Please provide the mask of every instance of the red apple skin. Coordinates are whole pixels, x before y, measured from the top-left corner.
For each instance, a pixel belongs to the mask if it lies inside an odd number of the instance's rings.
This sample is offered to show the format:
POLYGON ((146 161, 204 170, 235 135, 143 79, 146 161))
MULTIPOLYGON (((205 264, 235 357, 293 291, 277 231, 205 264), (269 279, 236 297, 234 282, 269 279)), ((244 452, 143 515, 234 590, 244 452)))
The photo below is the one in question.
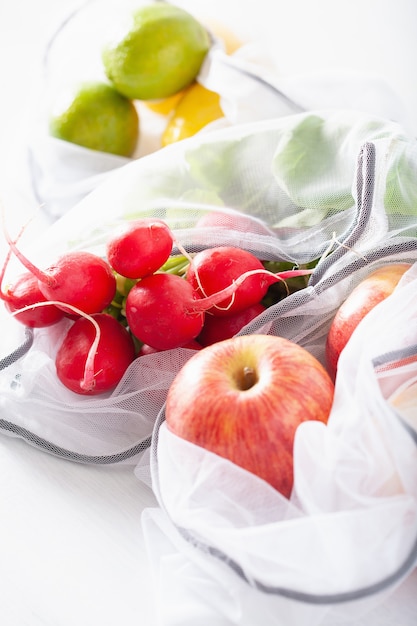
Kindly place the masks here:
POLYGON ((365 316, 379 303, 389 296, 394 290, 404 273, 410 268, 410 264, 404 263, 386 265, 374 271, 357 285, 339 308, 331 324, 326 341, 326 361, 327 369, 333 381, 336 377, 338 360, 341 353, 348 342, 354 330, 365 316))
POLYGON ((327 423, 333 401, 334 385, 324 367, 307 350, 284 338, 267 335, 246 335, 228 339, 208 346, 193 355, 176 376, 167 394, 166 409, 166 426, 178 436, 221 456, 265 480, 287 498, 291 495, 293 484, 293 446, 296 429, 303 421, 316 420, 327 423))

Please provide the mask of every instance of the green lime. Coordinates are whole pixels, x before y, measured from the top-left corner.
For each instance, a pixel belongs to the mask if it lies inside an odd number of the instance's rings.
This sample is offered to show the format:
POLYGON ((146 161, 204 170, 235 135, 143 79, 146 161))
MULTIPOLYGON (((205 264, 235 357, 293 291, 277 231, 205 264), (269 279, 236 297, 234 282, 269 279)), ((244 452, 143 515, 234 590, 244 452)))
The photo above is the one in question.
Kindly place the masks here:
POLYGON ((143 6, 134 13, 127 31, 103 50, 102 58, 106 75, 119 92, 132 99, 143 100, 159 99, 171 96, 191 84, 198 74, 210 46, 210 38, 205 28, 190 14, 181 8, 165 2, 157 2, 143 6))
POLYGON ((90 149, 130 157, 134 151, 139 137, 139 119, 137 111, 133 103, 127 98, 118 92, 112 85, 102 82, 88 82, 81 85, 63 102, 57 105, 50 116, 49 125, 50 134, 55 137, 90 149))

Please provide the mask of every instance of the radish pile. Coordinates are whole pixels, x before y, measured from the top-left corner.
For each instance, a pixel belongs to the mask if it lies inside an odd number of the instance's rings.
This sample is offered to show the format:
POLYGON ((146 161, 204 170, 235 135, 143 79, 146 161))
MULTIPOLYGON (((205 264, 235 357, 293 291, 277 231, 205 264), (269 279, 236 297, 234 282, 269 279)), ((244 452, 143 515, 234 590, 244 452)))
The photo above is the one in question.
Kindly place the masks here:
POLYGON ((58 379, 69 389, 78 394, 93 395, 113 390, 133 360, 150 353, 183 347, 198 349, 234 335, 272 303, 289 293, 288 281, 302 277, 302 284, 295 283, 294 290, 304 286, 313 269, 285 269, 290 264, 262 262, 251 253, 233 246, 218 246, 190 255, 180 246, 167 224, 160 219, 144 218, 126 222, 107 242, 105 259, 86 251, 72 251, 58 258, 54 264, 44 270, 39 269, 24 256, 17 245, 20 235, 14 240, 6 233, 9 249, 0 278, 1 287, 12 253, 26 269, 11 285, 0 289, 0 296, 9 312, 22 324, 35 328, 51 326, 67 316, 72 322, 57 351, 55 362, 58 379), (173 255, 174 245, 181 253, 173 255))

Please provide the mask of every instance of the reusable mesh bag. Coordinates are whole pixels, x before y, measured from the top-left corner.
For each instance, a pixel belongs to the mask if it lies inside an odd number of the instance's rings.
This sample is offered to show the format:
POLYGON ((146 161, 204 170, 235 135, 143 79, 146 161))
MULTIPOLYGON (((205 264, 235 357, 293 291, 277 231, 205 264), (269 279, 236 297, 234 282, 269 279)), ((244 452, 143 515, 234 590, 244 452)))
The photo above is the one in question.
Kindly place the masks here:
MULTIPOLYGON (((339 359, 334 401, 327 426, 317 422, 305 422, 297 429, 294 447, 294 489, 289 501, 259 478, 219 456, 174 435, 166 425, 163 409, 156 422, 150 455, 152 486, 160 507, 144 511, 142 521, 157 593, 160 618, 163 625, 206 623, 249 626, 257 622, 268 625, 327 624, 346 623, 367 613, 392 593, 417 564, 417 428, 416 397, 417 350, 416 303, 417 275, 417 239, 395 238, 368 251, 366 259, 347 253, 321 274, 298 298, 286 299, 244 329, 241 334, 266 332, 292 339, 322 360, 327 331, 336 309, 353 287, 373 270, 388 263, 407 262, 412 264, 391 296, 374 308, 358 326, 339 359)), ((143 480, 140 463, 136 474, 143 480)))
MULTIPOLYGON (((396 251, 413 249, 417 218, 413 177, 416 161, 416 145, 396 123, 350 111, 318 111, 228 128, 187 140, 131 163, 112 174, 110 178, 46 231, 36 242, 23 246, 27 256, 40 267, 45 267, 67 250, 83 249, 103 255, 106 240, 120 222, 133 217, 150 215, 165 219, 183 246, 191 253, 210 246, 228 244, 247 249, 263 260, 282 259, 298 265, 323 257, 311 276, 309 287, 284 299, 252 323, 247 332, 266 328, 270 333, 282 332, 282 326, 288 324, 296 341, 303 344, 303 333, 317 333, 316 346, 312 351, 323 361, 322 342, 330 318, 360 275, 359 270, 342 283, 331 277, 346 272, 338 267, 348 249, 366 270, 370 251, 389 239, 396 251), (310 291, 323 282, 325 274, 335 287, 328 291, 326 309, 308 311, 310 291), (198 220, 209 213, 218 215, 215 225, 201 227, 198 220), (292 166, 300 163, 300 149, 305 162, 302 168, 292 166)), ((2 309, 3 337, 16 337, 16 345, 8 345, 1 362, 0 383, 0 407, 1 429, 55 454, 81 462, 103 463, 126 462, 136 464, 149 445, 155 419, 163 405, 172 378, 193 352, 184 348, 139 358, 130 367, 114 392, 97 397, 80 397, 62 387, 55 375, 54 355, 68 320, 50 329, 23 332, 21 326, 2 309)), ((9 266, 10 278, 22 269, 16 260, 9 266)))
MULTIPOLYGON (((107 81, 101 57, 103 46, 114 37, 114 33, 125 30, 132 11, 149 4, 149 0, 84 0, 56 28, 45 48, 40 69, 38 92, 31 97, 26 120, 21 129, 21 138, 16 140, 15 158, 11 158, 7 177, 12 188, 29 203, 38 203, 46 220, 53 221, 63 215, 84 197, 107 179, 113 171, 126 165, 131 159, 89 149, 51 137, 48 123, 54 102, 65 94, 70 98, 75 88, 85 81, 107 81)), ((319 110, 323 108, 359 110, 378 117, 395 120, 405 128, 411 127, 410 116, 403 102, 388 83, 371 73, 339 72, 311 72, 307 75, 282 76, 275 62, 263 47, 264 41, 248 41, 232 54, 226 54, 223 42, 210 31, 212 43, 196 81, 219 95, 224 117, 206 125, 201 132, 211 132, 215 129, 260 120, 273 119, 308 110, 319 110)), ((133 158, 140 158, 159 149, 168 118, 154 114, 143 102, 135 101, 140 116, 140 135, 133 158)), ((189 2, 178 0, 177 5, 192 13, 204 23, 211 18, 217 21, 217 15, 212 6, 198 7, 189 2)), ((259 6, 258 10, 268 11, 269 7, 259 6)))

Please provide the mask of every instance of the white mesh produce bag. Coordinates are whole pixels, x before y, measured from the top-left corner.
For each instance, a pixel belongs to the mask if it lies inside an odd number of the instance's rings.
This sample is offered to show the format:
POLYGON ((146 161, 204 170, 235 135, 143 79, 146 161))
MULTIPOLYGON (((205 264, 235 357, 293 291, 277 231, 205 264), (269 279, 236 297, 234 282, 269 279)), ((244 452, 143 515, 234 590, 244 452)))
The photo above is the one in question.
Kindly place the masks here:
MULTIPOLYGON (((151 457, 153 486, 161 508, 144 511, 143 524, 158 593, 161 622, 166 625, 205 623, 250 625, 254 623, 291 625, 346 623, 366 613, 393 591, 415 565, 417 558, 417 435, 415 425, 401 417, 391 400, 393 387, 408 386, 415 380, 417 357, 416 301, 417 263, 405 275, 393 295, 376 307, 358 326, 339 361, 334 403, 327 427, 317 422, 306 422, 297 429, 294 450, 294 490, 290 501, 257 477, 218 456, 173 435, 165 424, 163 410, 155 427, 151 457)), ((313 325, 319 309, 325 321, 332 299, 326 290, 344 289, 352 274, 367 273, 383 262, 405 259, 407 255, 386 251, 373 254, 369 265, 358 269, 354 261, 344 267, 345 278, 329 287, 322 283, 299 306, 276 319, 273 332, 295 340, 314 352, 321 333, 313 325), (311 323, 299 333, 297 313, 303 318, 309 314, 311 323)), ((266 330, 259 322, 253 332, 266 330)))
MULTIPOLYGON (((31 101, 21 139, 8 176, 19 193, 24 189, 30 202, 38 203, 49 220, 53 221, 65 213, 106 179, 112 171, 124 166, 131 159, 88 149, 50 136, 48 126, 52 105, 58 95, 69 93, 83 81, 106 80, 101 59, 102 46, 112 39, 114 32, 124 28, 132 11, 150 2, 143 0, 85 0, 58 25, 46 47, 42 61, 39 93, 31 101)), ((381 78, 372 74, 355 72, 322 72, 305 75, 281 76, 273 59, 269 58, 261 41, 249 41, 231 55, 226 54, 222 41, 212 34, 212 46, 197 78, 198 82, 220 95, 224 117, 206 126, 202 132, 210 132, 220 127, 276 118, 299 112, 326 108, 335 110, 352 109, 395 121, 407 129, 411 123, 404 103, 392 87, 381 78)), ((167 122, 166 118, 154 114, 142 103, 136 102, 140 119, 140 136, 133 158, 140 158, 159 149, 161 145, 161 136, 167 122)), ((185 3, 185 8, 200 19, 198 8, 185 3)))
MULTIPOLYGON (((263 260, 283 260, 298 265, 323 257, 310 278, 310 286, 285 298, 253 323, 253 331, 265 326, 271 334, 282 330, 276 324, 288 324, 297 342, 304 344, 304 333, 317 335, 310 349, 323 361, 323 340, 331 317, 361 274, 359 269, 342 282, 347 251, 361 267, 367 267, 370 251, 391 240, 394 253, 413 261, 416 229, 416 191, 413 177, 416 161, 416 145, 397 124, 350 111, 317 111, 225 129, 190 139, 128 164, 48 229, 37 242, 20 242, 25 254, 40 267, 45 267, 67 250, 81 249, 103 254, 106 240, 120 222, 132 217, 153 215, 165 219, 172 228, 178 241, 191 253, 210 246, 230 244, 249 250, 263 260), (325 305, 319 310, 310 290, 328 282, 336 287, 326 290, 325 305), (199 227, 198 220, 209 212, 222 216, 216 225, 199 227), (300 149, 306 167, 294 168, 300 161, 300 149)), ((92 398, 78 397, 56 381, 54 359, 58 340, 67 322, 50 330, 26 331, 2 309, 4 336, 0 376, 0 413, 2 430, 21 437, 57 455, 85 462, 108 463, 127 461, 134 463, 149 445, 153 425, 173 377, 192 352, 184 349, 143 357, 133 362, 114 393, 92 398)), ((23 269, 16 260, 9 268, 10 279, 23 269)))

